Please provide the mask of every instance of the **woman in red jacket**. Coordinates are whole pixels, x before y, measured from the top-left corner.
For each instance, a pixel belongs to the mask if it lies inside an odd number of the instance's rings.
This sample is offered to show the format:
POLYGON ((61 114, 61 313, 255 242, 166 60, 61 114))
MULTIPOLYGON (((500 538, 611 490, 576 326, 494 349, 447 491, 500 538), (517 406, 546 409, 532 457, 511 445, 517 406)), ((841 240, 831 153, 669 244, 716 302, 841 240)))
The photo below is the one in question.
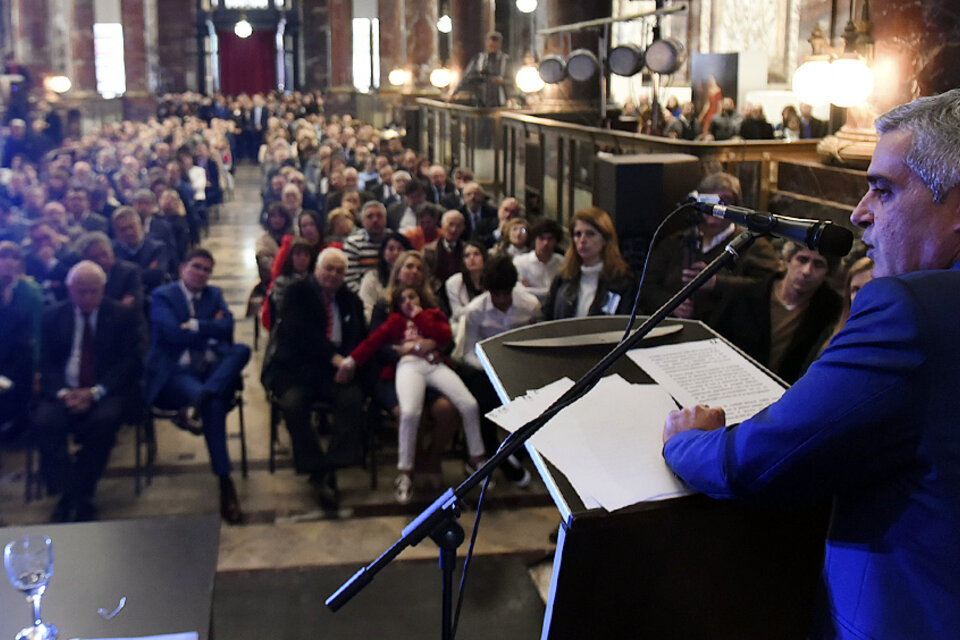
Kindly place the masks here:
POLYGON ((481 437, 477 402, 459 377, 447 364, 439 349, 449 343, 451 336, 449 323, 426 289, 423 298, 416 288, 399 286, 388 291, 391 313, 386 321, 357 346, 341 366, 337 379, 351 377, 357 365, 365 363, 382 345, 393 342, 401 342, 395 348, 400 358, 396 366, 395 385, 400 408, 398 466, 399 473, 395 482, 397 499, 402 503, 409 503, 413 488, 412 476, 416 446, 417 430, 423 408, 425 391, 428 386, 440 391, 456 406, 462 417, 471 464, 475 466, 483 460, 484 448, 481 437))

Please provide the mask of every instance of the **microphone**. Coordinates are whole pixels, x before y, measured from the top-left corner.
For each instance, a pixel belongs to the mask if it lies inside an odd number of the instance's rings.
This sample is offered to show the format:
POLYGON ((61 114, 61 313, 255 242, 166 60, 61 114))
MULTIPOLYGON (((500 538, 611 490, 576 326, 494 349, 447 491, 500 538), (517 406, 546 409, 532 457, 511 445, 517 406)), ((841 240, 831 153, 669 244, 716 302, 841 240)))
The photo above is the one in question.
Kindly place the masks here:
POLYGON ((720 204, 718 196, 711 194, 700 194, 692 192, 688 204, 700 212, 727 220, 741 225, 754 232, 768 234, 794 241, 826 256, 843 257, 851 250, 853 242, 852 232, 829 221, 788 217, 737 206, 720 204))

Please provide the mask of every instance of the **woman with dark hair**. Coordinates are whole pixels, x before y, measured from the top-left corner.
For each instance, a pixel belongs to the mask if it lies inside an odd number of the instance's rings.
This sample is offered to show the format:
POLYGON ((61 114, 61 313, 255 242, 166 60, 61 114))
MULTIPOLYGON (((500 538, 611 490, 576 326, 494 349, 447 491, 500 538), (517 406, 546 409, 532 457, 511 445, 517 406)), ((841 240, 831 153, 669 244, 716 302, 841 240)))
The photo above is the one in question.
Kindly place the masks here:
POLYGON ((391 271, 397 259, 403 252, 408 251, 412 248, 408 239, 403 235, 391 230, 386 232, 378 254, 377 268, 365 273, 361 280, 358 295, 363 303, 366 321, 369 323, 375 305, 385 292, 389 282, 391 271))
POLYGON ((621 256, 614 224, 608 214, 601 209, 592 206, 576 211, 568 227, 572 243, 566 253, 560 272, 554 280, 543 307, 544 318, 548 320, 607 314, 629 314, 633 304, 636 291, 636 282, 627 265, 621 256))
POLYGON ((444 285, 447 301, 450 311, 450 324, 456 324, 462 317, 467 304, 484 291, 482 284, 482 275, 488 257, 486 249, 484 244, 476 241, 469 241, 464 244, 461 270, 448 278, 444 285))
POLYGON ((318 246, 314 245, 302 238, 297 238, 290 243, 289 250, 280 266, 279 272, 271 283, 263 313, 263 325, 269 329, 271 325, 271 317, 281 308, 284 294, 287 287, 294 282, 303 278, 313 272, 319 252, 318 246))

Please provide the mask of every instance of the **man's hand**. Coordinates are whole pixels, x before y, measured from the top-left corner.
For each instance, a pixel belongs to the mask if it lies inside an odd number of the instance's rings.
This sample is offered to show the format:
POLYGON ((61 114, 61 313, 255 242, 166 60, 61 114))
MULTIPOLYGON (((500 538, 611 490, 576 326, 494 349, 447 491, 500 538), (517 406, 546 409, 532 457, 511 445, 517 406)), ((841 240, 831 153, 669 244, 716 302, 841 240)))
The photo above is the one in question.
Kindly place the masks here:
MULTIPOLYGON (((682 283, 685 285, 694 279, 707 265, 703 262, 697 262, 690 265, 690 267, 683 269, 681 275, 682 283)), ((701 290, 711 291, 716 287, 716 275, 714 275, 701 286, 701 290)))
POLYGON ((342 358, 338 366, 334 381, 339 384, 345 384, 350 382, 354 375, 356 368, 356 362, 351 358, 342 358))
POLYGON ((93 396, 91 388, 70 389, 63 397, 62 401, 70 413, 77 414, 84 413, 89 410, 93 403, 93 396))
POLYGON ((218 310, 214 316, 213 320, 222 320, 225 316, 225 314, 223 310, 218 310))
POLYGON ((682 303, 673 311, 672 315, 678 318, 689 319, 693 318, 694 312, 694 304, 689 298, 682 303))
POLYGON ((663 434, 663 442, 665 443, 675 435, 681 432, 694 429, 708 431, 725 427, 725 411, 719 407, 712 408, 705 405, 696 405, 696 406, 671 412, 666 419, 663 434))
POLYGON ((133 294, 126 294, 120 301, 123 305, 127 306, 131 306, 135 302, 136 298, 133 294))

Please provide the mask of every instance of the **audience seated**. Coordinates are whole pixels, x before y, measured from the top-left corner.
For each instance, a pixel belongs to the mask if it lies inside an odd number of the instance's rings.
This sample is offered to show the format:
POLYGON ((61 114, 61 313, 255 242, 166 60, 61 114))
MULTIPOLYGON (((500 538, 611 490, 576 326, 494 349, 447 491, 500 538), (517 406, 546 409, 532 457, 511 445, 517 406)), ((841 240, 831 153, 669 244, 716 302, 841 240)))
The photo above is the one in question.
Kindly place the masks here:
POLYGON ((348 258, 340 249, 328 248, 320 253, 313 275, 289 284, 279 311, 280 322, 273 333, 262 373, 263 386, 272 393, 283 414, 293 447, 296 473, 307 474, 321 508, 332 511, 337 509, 339 500, 335 475, 338 468, 358 464, 362 459, 362 409, 363 395, 358 383, 334 379, 344 358, 367 335, 362 306, 356 295, 344 285, 348 258), (331 441, 325 453, 310 422, 311 406, 318 400, 332 405, 331 441))
POLYGON ((498 228, 499 220, 496 209, 487 204, 487 196, 482 187, 477 182, 470 182, 463 187, 463 197, 464 203, 460 210, 463 215, 465 228, 464 235, 466 239, 476 240, 484 243, 488 248, 492 247, 495 241, 494 231, 498 228))
POLYGON ((75 258, 66 245, 67 238, 58 233, 48 222, 41 220, 32 224, 29 234, 30 242, 26 249, 24 260, 26 274, 35 280, 42 288, 45 302, 48 306, 58 301, 64 300, 67 295, 65 280, 69 268, 75 262, 75 258))
POLYGON ((113 246, 115 255, 119 258, 137 265, 141 270, 141 278, 147 295, 164 282, 171 270, 169 264, 171 260, 169 249, 158 240, 144 236, 140 217, 132 207, 122 205, 114 212, 112 219, 114 242, 113 246))
POLYGON ((438 240, 440 220, 444 212, 440 206, 430 203, 423 203, 416 207, 416 226, 403 232, 411 244, 414 250, 422 251, 426 245, 438 240))
POLYGON ((387 225, 394 230, 403 233, 417 226, 417 210, 426 200, 426 189, 419 180, 404 181, 403 195, 387 209, 387 225))
MULTIPOLYGON (((652 314, 665 303, 710 262, 723 252, 727 243, 735 238, 740 229, 732 223, 721 218, 696 214, 690 227, 666 237, 653 248, 648 264, 640 299, 641 309, 644 313, 652 314)), ((776 272, 780 263, 775 249, 768 239, 760 237, 735 263, 733 267, 718 274, 704 285, 690 300, 686 301, 673 312, 676 317, 706 320, 729 284, 757 285, 770 274, 776 272)), ((737 206, 741 204, 741 188, 739 180, 734 176, 721 172, 705 176, 698 185, 697 190, 701 195, 715 195, 722 203, 737 206)))
POLYGON ((112 243, 107 235, 101 232, 89 232, 78 238, 74 246, 75 251, 80 259, 94 262, 101 267, 107 278, 104 292, 106 297, 134 310, 140 320, 144 307, 144 293, 140 270, 136 264, 116 258, 112 243))
POLYGON ((829 336, 842 310, 842 299, 828 284, 827 277, 836 266, 837 260, 827 258, 796 243, 787 242, 781 252, 786 271, 770 274, 761 284, 749 280, 730 284, 708 320, 709 324, 730 341, 789 383, 796 381, 805 371, 829 336))
POLYGON ((269 205, 267 215, 263 225, 265 231, 257 238, 255 246, 255 256, 261 283, 268 284, 271 279, 270 274, 277 254, 285 236, 292 233, 294 219, 282 202, 274 202, 269 205))
MULTIPOLYGON (((517 286, 518 275, 511 259, 505 256, 491 257, 483 269, 482 281, 484 292, 469 302, 464 312, 464 328, 462 341, 463 365, 460 369, 460 374, 474 394, 479 404, 482 416, 502 404, 474 350, 478 342, 507 331, 532 324, 540 320, 542 307, 536 297, 517 286)), ((512 454, 501 467, 508 479, 519 486, 526 486, 531 478, 529 473, 512 454)), ((499 446, 498 429, 492 421, 484 417, 481 424, 484 443, 487 455, 493 455, 499 446)))
POLYGON ((362 228, 346 239, 343 244, 343 250, 347 257, 348 263, 346 278, 346 284, 351 291, 355 292, 359 291, 360 282, 364 274, 368 271, 376 268, 378 256, 386 231, 386 211, 381 202, 373 200, 364 204, 361 216, 362 228))
POLYGON ((226 441, 226 415, 235 392, 241 385, 240 373, 250 357, 250 348, 246 345, 233 343, 233 318, 219 288, 206 285, 214 266, 213 256, 204 249, 194 249, 189 253, 180 269, 181 280, 158 288, 152 294, 150 317, 152 333, 151 347, 146 360, 146 402, 161 408, 181 411, 181 425, 191 426, 185 413, 191 408, 201 421, 213 471, 219 477, 220 487, 221 516, 229 523, 235 524, 243 520, 235 488, 230 477, 231 468, 226 441))
POLYGON ((82 260, 70 269, 66 281, 71 299, 48 309, 43 318, 41 345, 41 395, 33 419, 34 438, 41 455, 41 469, 50 493, 62 496, 51 517, 56 522, 81 521, 97 519, 93 501, 96 486, 105 468, 120 425, 138 405, 142 355, 138 347, 138 321, 132 309, 104 297, 106 276, 97 264, 82 260), (76 455, 71 455, 67 439, 71 432, 80 448, 76 455))
POLYGON ((501 234, 500 240, 496 244, 490 251, 492 256, 506 256, 512 259, 516 257, 529 252, 530 248, 528 230, 528 222, 523 218, 512 218, 505 221, 500 228, 501 234))
POLYGON ((444 201, 447 197, 455 194, 456 188, 452 180, 448 179, 446 169, 439 165, 431 165, 428 170, 429 174, 429 184, 427 196, 427 201, 437 205, 442 205, 444 201))
POLYGON ((393 231, 387 231, 381 244, 376 268, 366 272, 361 280, 358 295, 363 304, 366 321, 369 323, 375 305, 384 295, 389 282, 390 274, 398 256, 404 252, 412 249, 410 242, 406 237, 393 231))
POLYGON ((15 243, 8 241, 0 241, 0 336, 4 336, 0 343, 0 439, 4 440, 21 431, 25 426, 23 419, 29 406, 33 388, 34 373, 37 369, 40 343, 40 320, 44 307, 41 287, 23 274, 23 256, 21 248, 15 243))
POLYGON ((425 246, 423 253, 424 259, 434 280, 432 284, 435 289, 439 289, 451 275, 460 271, 462 264, 465 234, 465 218, 461 212, 454 210, 449 210, 442 215, 440 235, 435 241, 425 246))
POLYGON ((563 228, 553 220, 545 218, 536 222, 530 227, 528 236, 533 240, 533 250, 513 257, 513 261, 518 273, 519 282, 526 290, 538 298, 542 304, 545 301, 553 280, 560 271, 564 257, 556 253, 557 246, 563 238, 563 228))
MULTIPOLYGON (((484 291, 482 277, 488 256, 485 246, 481 242, 469 241, 464 243, 460 270, 447 278, 444 283, 442 299, 446 304, 451 324, 456 327, 462 327, 462 319, 468 303, 484 291)), ((455 329, 454 335, 460 335, 455 329)))
MULTIPOLYGON (((481 438, 477 402, 461 380, 449 366, 443 353, 451 338, 450 326, 437 304, 426 278, 420 277, 421 284, 404 284, 404 279, 398 276, 395 287, 392 283, 385 295, 389 315, 370 335, 350 352, 350 356, 340 363, 337 380, 343 382, 352 379, 357 367, 369 360, 385 345, 399 343, 395 348, 398 360, 392 373, 399 410, 399 429, 398 474, 395 483, 397 501, 403 504, 409 502, 413 492, 413 477, 418 425, 424 408, 426 387, 433 388, 444 394, 457 408, 461 415, 465 432, 470 465, 475 469, 482 461, 484 452, 481 438)), ((408 252, 397 259, 395 270, 415 270, 417 264, 422 272, 423 264, 420 252, 408 252)))
POLYGON ((551 285, 543 310, 545 319, 552 320, 606 314, 629 314, 633 306, 637 283, 621 256, 615 228, 608 214, 597 207, 588 207, 575 212, 568 229, 572 242, 566 253, 560 272, 551 285))

